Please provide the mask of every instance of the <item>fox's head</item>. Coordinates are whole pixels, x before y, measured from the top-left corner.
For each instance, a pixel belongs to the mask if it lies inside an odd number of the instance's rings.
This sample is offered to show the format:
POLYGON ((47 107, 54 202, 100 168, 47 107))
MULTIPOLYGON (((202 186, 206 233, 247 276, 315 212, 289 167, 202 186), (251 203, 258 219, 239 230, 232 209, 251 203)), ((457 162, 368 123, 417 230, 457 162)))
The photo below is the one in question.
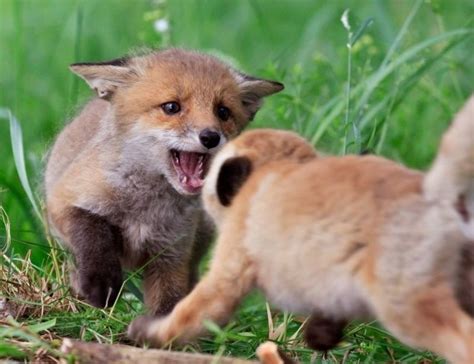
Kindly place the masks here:
POLYGON ((310 161, 317 157, 317 153, 310 143, 295 133, 289 131, 265 129, 255 129, 242 134, 227 144, 216 156, 213 161, 204 185, 202 197, 205 209, 218 226, 226 214, 226 210, 232 205, 234 199, 239 193, 241 188, 247 181, 252 174, 257 172, 261 167, 272 162, 290 161, 300 163, 310 161))
POLYGON ((257 78, 241 73, 214 57, 196 52, 179 49, 171 49, 162 51, 151 51, 145 54, 101 63, 79 63, 71 65, 71 70, 85 80, 92 89, 96 90, 98 97, 109 101, 116 131, 123 143, 121 155, 131 163, 146 164, 147 169, 155 169, 163 174, 179 193, 189 195, 196 194, 201 190, 211 157, 231 138, 235 137, 253 118, 261 105, 263 97, 281 91, 284 87, 281 83, 257 78))

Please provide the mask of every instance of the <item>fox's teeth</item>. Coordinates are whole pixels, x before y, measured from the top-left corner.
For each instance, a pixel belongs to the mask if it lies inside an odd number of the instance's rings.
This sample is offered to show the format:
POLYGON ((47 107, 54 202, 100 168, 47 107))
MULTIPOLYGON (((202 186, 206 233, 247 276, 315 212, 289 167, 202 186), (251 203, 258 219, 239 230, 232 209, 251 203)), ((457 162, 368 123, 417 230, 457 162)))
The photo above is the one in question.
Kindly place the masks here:
POLYGON ((180 165, 180 161, 179 159, 178 152, 174 151, 172 151, 171 155, 172 153, 173 162, 174 160, 175 164, 180 165))
POLYGON ((185 184, 186 184, 188 179, 187 176, 183 176, 182 179, 182 183, 185 184))
POLYGON ((202 169, 203 165, 203 161, 204 160, 200 159, 198 165, 198 169, 202 169))
POLYGON ((198 163, 201 164, 203 163, 203 160, 204 156, 203 155, 199 155, 198 159, 198 163))

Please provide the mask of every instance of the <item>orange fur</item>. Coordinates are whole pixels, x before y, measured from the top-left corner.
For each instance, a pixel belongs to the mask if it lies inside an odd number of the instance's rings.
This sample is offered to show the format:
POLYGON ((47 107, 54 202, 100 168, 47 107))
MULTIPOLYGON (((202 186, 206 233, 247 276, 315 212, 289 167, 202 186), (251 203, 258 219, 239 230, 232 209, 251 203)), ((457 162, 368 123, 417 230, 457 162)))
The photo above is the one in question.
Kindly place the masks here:
MULTIPOLYGON (((463 194, 468 202, 473 197, 468 180, 473 177, 474 147, 468 142, 472 136, 458 131, 474 130, 474 115, 465 111, 474 109, 474 98, 470 99, 444 138, 441 153, 431 170, 425 175, 382 158, 369 156, 319 157, 309 152, 310 146, 292 133, 276 131, 253 131, 245 133, 226 146, 214 160, 203 193, 205 207, 218 224, 219 236, 209 272, 188 296, 182 300, 168 316, 149 322, 135 321, 128 330, 133 338, 159 345, 173 340, 184 341, 204 332, 202 321, 208 319, 221 323, 225 322, 243 296, 255 286, 263 290, 270 301, 285 309, 306 313, 320 312, 339 320, 376 318, 399 339, 409 345, 434 351, 454 363, 465 364, 474 362, 474 319, 459 305, 456 289, 463 247, 473 247, 474 242, 463 226, 471 224, 473 217, 469 204, 459 209, 458 194, 463 194), (219 205, 219 184, 224 182, 235 183, 235 175, 225 176, 226 171, 238 171, 244 180, 237 183, 239 187, 228 206, 219 205), (439 178, 439 168, 447 168, 452 174, 447 176, 448 184, 439 178), (457 166, 446 165, 445 159, 459 162, 457 166), (303 159, 299 153, 302 149, 308 152, 303 159), (450 139, 453 135, 460 139, 457 143, 450 139), (447 139, 452 147, 444 148, 447 139)), ((465 293, 474 287, 460 287, 465 293)), ((269 360, 279 360, 275 355, 270 355, 269 360)))
POLYGON ((176 302, 188 292, 196 280, 198 262, 212 238, 213 224, 204 215, 198 199, 209 161, 228 140, 234 137, 250 122, 261 105, 262 98, 284 89, 282 84, 245 75, 216 58, 196 52, 179 49, 159 50, 102 63, 77 63, 70 69, 84 79, 97 94, 59 135, 51 151, 45 173, 46 204, 51 229, 74 255, 77 269, 72 272, 74 290, 94 305, 102 307, 106 304, 107 291, 111 289, 113 304, 122 283, 122 268, 135 269, 148 262, 144 275, 145 301, 151 313, 159 315, 170 311, 176 302), (166 104, 176 105, 176 112, 167 112, 166 104), (218 113, 224 107, 225 114, 218 113))

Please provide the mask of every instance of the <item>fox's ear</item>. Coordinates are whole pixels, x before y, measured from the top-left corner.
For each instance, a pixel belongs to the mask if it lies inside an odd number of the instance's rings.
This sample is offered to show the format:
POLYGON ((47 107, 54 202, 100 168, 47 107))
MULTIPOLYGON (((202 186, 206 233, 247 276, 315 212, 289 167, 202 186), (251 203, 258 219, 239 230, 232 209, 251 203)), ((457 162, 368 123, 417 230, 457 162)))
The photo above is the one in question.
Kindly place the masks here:
POLYGON ((95 90, 100 98, 109 99, 117 88, 125 84, 130 80, 134 73, 128 65, 128 58, 121 58, 112 61, 97 63, 78 63, 70 65, 70 70, 84 79, 91 88, 95 90))
POLYGON ((229 206, 243 184, 246 181, 252 170, 252 165, 250 159, 246 157, 232 157, 225 161, 222 165, 218 174, 217 181, 216 190, 219 200, 223 206, 229 206))
POLYGON ((255 77, 240 73, 236 73, 236 79, 241 91, 241 96, 242 102, 249 114, 249 119, 252 120, 262 103, 264 97, 279 92, 284 89, 284 85, 280 82, 256 78, 255 77))

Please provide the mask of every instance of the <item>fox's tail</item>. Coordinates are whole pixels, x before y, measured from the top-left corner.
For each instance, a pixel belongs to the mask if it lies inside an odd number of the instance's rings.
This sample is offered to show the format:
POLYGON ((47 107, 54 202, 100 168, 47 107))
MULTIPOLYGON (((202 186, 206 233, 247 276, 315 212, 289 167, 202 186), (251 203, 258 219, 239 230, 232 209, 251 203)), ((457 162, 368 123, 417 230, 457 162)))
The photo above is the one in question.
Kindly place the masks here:
POLYGON ((443 136, 439 151, 432 167, 427 174, 424 180, 424 190, 425 196, 429 199, 442 199, 453 203, 460 215, 462 223, 462 230, 470 240, 474 240, 474 96, 473 94, 464 106, 455 117, 450 127, 443 136))

